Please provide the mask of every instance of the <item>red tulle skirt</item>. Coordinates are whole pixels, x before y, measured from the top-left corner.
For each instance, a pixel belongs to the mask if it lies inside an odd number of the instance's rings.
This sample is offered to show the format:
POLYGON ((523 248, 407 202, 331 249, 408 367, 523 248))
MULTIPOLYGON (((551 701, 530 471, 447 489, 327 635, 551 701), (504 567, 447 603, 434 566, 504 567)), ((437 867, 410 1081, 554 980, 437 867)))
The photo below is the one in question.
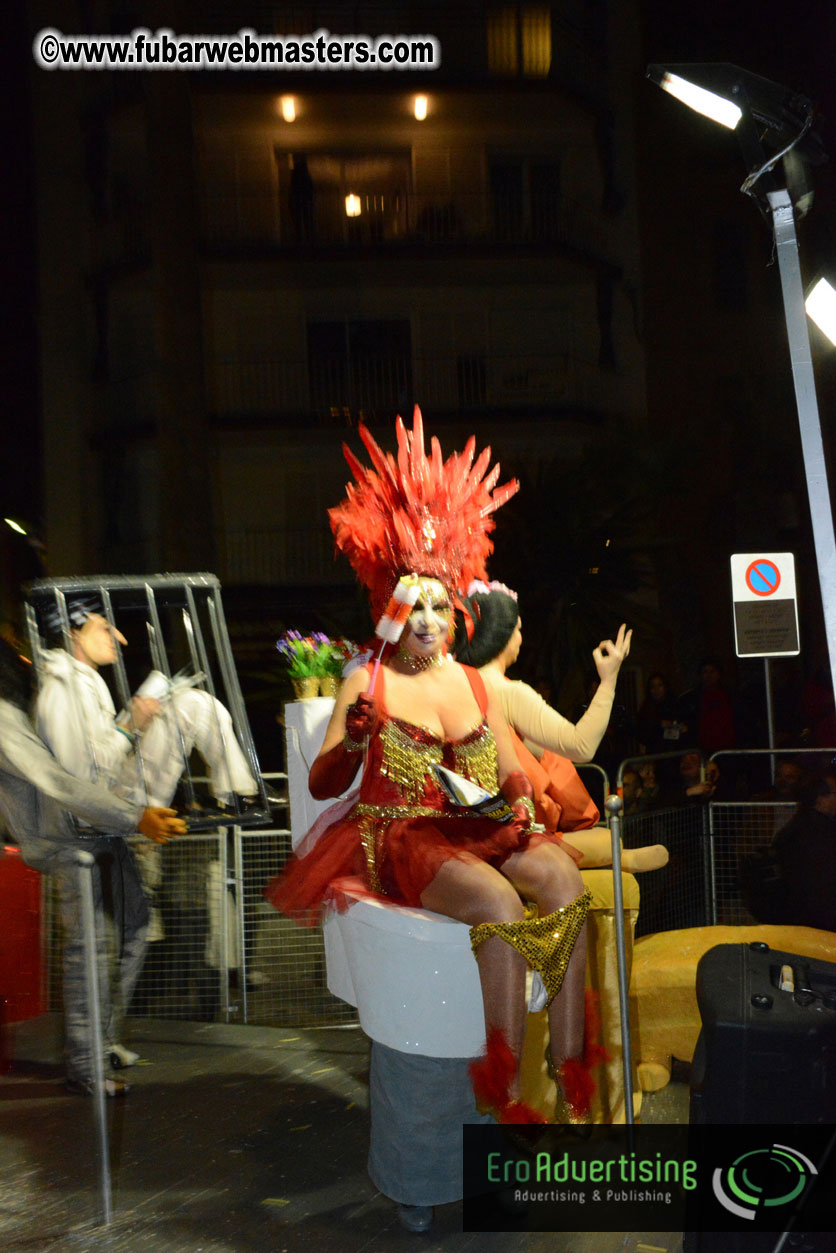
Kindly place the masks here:
MULTIPOLYGON (((362 842, 363 820, 353 814, 354 802, 339 802, 324 813, 282 871, 265 888, 264 897, 284 914, 310 926, 316 924, 325 903, 344 908, 344 890, 356 895, 359 879, 370 897, 421 908, 421 895, 447 860, 482 861, 498 869, 510 855, 545 842, 561 845, 561 836, 523 831, 517 822, 499 823, 491 819, 466 817, 448 813, 395 820, 377 828, 376 868, 384 893, 375 892, 370 885, 365 850, 362 842)), ((566 845, 564 850, 577 861, 580 855, 566 845)))

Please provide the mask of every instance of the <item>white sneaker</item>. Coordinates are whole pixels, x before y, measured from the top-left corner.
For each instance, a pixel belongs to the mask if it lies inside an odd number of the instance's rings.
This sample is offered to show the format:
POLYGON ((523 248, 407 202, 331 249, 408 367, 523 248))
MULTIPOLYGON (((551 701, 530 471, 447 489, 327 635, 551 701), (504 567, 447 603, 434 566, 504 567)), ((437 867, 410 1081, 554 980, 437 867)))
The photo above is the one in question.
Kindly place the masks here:
POLYGON ((116 1069, 128 1068, 134 1065, 140 1059, 140 1054, 132 1051, 123 1045, 117 1043, 110 1045, 107 1055, 112 1066, 116 1069))

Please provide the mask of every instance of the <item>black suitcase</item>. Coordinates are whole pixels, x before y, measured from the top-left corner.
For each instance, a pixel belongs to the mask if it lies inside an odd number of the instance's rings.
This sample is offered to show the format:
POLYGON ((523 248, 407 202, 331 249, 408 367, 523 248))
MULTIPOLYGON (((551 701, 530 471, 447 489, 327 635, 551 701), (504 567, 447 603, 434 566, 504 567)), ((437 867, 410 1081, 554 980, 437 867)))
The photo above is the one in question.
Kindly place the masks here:
POLYGON ((836 964, 772 950, 763 942, 744 945, 720 945, 705 953, 697 967, 696 990, 702 1025, 691 1071, 690 1121, 697 1124, 836 1123, 836 964), (780 990, 782 967, 792 968, 794 991, 780 990))

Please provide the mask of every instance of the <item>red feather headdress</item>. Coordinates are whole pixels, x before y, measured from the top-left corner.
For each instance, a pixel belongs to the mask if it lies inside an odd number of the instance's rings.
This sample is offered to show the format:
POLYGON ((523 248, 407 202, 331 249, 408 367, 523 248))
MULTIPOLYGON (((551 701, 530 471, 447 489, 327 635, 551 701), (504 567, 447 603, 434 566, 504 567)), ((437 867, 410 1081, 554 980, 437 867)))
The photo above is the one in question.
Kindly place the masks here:
POLYGON ((439 441, 432 437, 430 458, 426 456, 421 412, 416 405, 411 434, 399 416, 396 421, 398 457, 383 452, 363 423, 358 430, 373 466, 366 469, 344 443, 343 451, 356 483, 348 483, 346 500, 328 512, 337 547, 347 556, 358 577, 370 594, 373 613, 377 618, 400 574, 414 572, 439 579, 451 591, 467 586, 473 578, 486 578, 486 562, 494 547, 489 535, 496 525, 491 515, 519 490, 515 479, 498 488, 499 463, 489 470, 490 448, 486 448, 475 461, 475 436, 471 436, 464 449, 443 461, 439 441))

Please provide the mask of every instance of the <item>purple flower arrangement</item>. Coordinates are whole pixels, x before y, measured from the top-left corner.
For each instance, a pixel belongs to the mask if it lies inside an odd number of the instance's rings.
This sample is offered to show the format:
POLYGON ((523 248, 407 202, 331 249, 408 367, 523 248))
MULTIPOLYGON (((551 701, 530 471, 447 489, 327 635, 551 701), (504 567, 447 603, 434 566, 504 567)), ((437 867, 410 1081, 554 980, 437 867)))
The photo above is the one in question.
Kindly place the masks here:
POLYGON ((350 641, 342 639, 331 641, 328 636, 320 632, 314 632, 305 637, 297 630, 288 630, 277 642, 277 650, 287 666, 288 677, 297 678, 331 676, 340 679, 345 663, 357 654, 357 647, 350 641))

